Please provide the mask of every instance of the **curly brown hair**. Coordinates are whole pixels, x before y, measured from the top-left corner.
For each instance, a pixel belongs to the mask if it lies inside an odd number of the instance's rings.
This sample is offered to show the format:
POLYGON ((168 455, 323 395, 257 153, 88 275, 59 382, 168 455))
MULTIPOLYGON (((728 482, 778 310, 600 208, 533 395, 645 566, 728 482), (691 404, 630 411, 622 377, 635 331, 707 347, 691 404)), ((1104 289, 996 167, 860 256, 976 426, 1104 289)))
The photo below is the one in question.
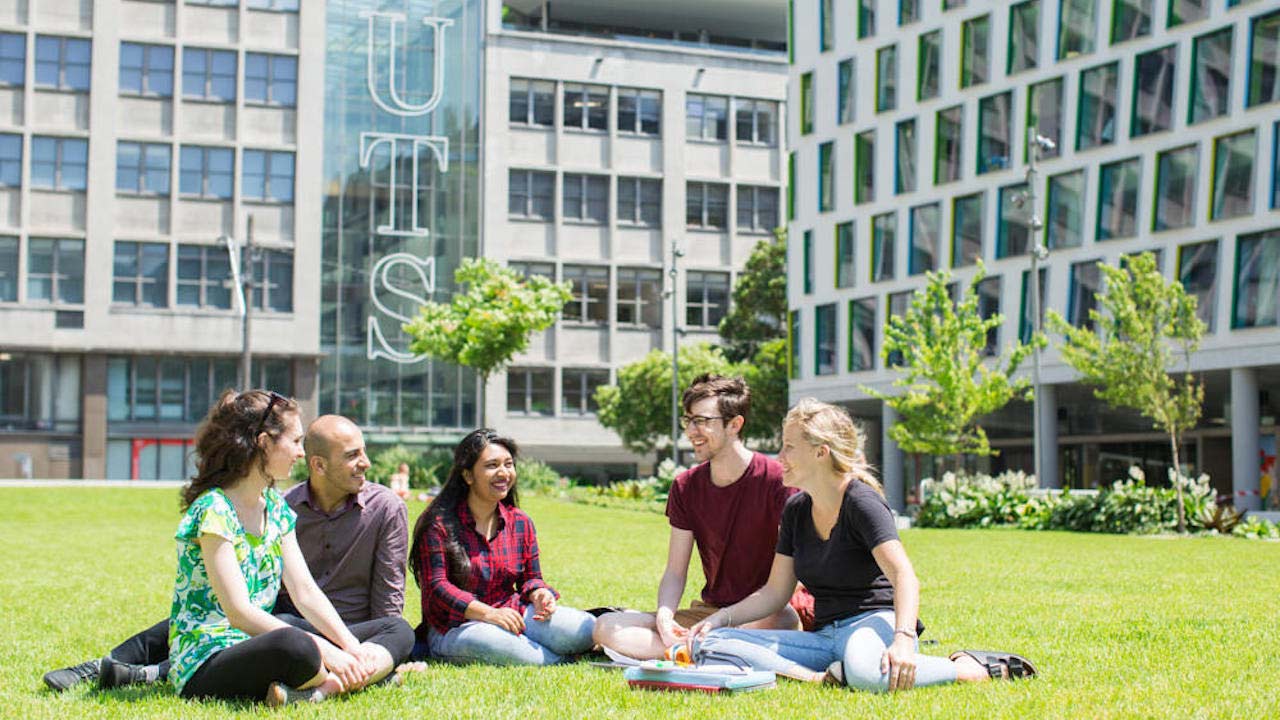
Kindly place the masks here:
POLYGON ((275 440, 285 432, 283 416, 300 410, 294 400, 266 390, 252 390, 241 392, 227 389, 210 409, 196 433, 195 452, 198 459, 196 474, 181 491, 181 508, 183 512, 204 492, 216 487, 226 487, 247 476, 255 462, 258 469, 265 469, 266 453, 257 443, 258 434, 265 433, 275 440))

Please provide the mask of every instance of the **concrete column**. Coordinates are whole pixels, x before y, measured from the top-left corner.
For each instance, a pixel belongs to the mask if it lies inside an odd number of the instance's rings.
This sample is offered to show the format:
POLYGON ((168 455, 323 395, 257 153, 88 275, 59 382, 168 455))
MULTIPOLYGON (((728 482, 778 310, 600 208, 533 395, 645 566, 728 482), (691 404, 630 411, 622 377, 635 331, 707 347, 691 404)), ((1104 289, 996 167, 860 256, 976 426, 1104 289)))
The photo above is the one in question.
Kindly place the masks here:
POLYGON ((897 422, 898 414, 888 403, 882 403, 881 438, 881 480, 887 501, 893 510, 900 512, 905 511, 905 494, 903 470, 903 454, 896 442, 892 440, 887 430, 897 422))
POLYGON ((1058 407, 1056 396, 1056 389, 1054 385, 1042 384, 1039 389, 1040 397, 1039 403, 1041 436, 1039 442, 1041 453, 1041 477, 1036 479, 1040 488, 1061 488, 1061 479, 1059 469, 1058 423, 1057 425, 1058 407))
POLYGON ((1235 507, 1241 510, 1261 510, 1259 494, 1260 484, 1259 392, 1256 371, 1252 368, 1232 368, 1231 373, 1232 484, 1235 507))
POLYGON ((305 423, 318 417, 318 359, 313 357, 299 357, 294 359, 292 363, 293 377, 293 397, 298 404, 305 423))
POLYGON ((106 385, 107 371, 106 355, 84 355, 81 374, 81 428, 82 454, 81 477, 85 479, 101 479, 106 477, 107 405, 106 385))

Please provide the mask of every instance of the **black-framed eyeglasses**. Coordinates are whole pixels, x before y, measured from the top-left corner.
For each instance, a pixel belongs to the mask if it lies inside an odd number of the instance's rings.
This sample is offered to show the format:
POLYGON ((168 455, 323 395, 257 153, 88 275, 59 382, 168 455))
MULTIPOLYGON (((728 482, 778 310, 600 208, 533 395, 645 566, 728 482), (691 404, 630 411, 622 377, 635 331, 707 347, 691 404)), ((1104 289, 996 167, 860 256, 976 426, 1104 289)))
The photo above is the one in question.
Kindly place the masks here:
POLYGON ((694 416, 686 415, 682 415, 679 421, 682 428, 687 429, 691 424, 699 429, 705 428, 707 423, 714 420, 726 421, 727 418, 720 416, 704 416, 700 415, 694 416))
POLYGON ((255 437, 264 431, 266 423, 272 412, 275 405, 287 403, 287 399, 283 396, 273 391, 268 391, 269 397, 269 401, 254 434, 255 437))

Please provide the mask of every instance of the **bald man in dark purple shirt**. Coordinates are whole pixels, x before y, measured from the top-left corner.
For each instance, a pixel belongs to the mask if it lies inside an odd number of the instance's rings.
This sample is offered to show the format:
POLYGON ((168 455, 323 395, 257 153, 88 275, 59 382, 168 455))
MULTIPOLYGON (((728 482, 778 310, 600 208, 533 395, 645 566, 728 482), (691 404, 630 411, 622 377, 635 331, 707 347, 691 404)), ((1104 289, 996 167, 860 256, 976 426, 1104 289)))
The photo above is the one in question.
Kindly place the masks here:
MULTIPOLYGON (((407 659, 413 644, 413 630, 402 617, 407 545, 407 511, 402 501, 388 488, 364 480, 370 464, 360 428, 344 417, 325 414, 310 424, 304 442, 309 478, 283 494, 297 516, 295 531, 299 547, 317 584, 355 635, 385 648, 394 665, 407 659)), ((49 688, 59 691, 94 678, 102 688, 166 680, 168 669, 168 621, 162 621, 125 641, 104 658, 49 672, 43 678, 49 688)), ((290 623, 311 631, 282 589, 273 612, 290 623)))

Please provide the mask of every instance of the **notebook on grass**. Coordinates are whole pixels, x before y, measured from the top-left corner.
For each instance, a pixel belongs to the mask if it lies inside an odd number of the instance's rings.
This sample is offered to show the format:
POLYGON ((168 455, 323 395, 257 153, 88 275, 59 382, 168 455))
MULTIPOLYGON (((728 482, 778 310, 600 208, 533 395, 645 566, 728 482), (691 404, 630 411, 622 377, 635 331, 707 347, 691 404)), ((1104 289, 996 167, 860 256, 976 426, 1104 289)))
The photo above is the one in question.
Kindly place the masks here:
POLYGON ((746 669, 727 664, 708 664, 693 666, 678 665, 669 661, 646 661, 637 666, 627 668, 623 674, 631 688, 668 691, 687 691, 713 693, 733 693, 776 688, 776 678, 774 672, 746 669))

